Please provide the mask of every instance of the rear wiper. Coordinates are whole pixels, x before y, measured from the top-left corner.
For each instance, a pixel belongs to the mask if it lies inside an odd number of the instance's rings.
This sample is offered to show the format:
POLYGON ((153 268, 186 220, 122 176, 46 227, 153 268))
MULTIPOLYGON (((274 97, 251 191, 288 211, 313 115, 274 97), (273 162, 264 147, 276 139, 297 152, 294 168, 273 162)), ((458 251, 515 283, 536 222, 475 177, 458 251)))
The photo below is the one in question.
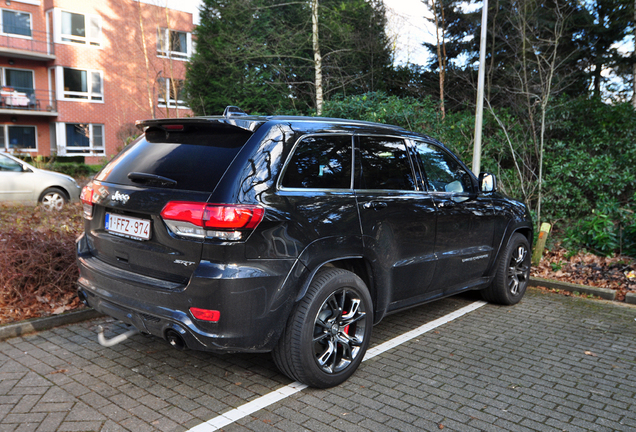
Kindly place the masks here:
POLYGON ((130 172, 127 176, 131 181, 140 183, 149 184, 157 184, 161 186, 177 186, 177 181, 169 178, 153 174, 137 172, 130 172))

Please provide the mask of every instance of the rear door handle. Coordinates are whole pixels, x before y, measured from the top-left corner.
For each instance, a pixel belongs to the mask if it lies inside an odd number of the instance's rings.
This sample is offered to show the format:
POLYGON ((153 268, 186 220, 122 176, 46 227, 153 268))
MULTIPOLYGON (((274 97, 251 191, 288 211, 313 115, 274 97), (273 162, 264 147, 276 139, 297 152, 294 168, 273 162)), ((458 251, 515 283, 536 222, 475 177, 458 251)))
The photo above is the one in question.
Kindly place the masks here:
POLYGON ((387 207, 389 205, 385 202, 377 201, 371 201, 363 204, 363 209, 368 209, 379 210, 387 207))

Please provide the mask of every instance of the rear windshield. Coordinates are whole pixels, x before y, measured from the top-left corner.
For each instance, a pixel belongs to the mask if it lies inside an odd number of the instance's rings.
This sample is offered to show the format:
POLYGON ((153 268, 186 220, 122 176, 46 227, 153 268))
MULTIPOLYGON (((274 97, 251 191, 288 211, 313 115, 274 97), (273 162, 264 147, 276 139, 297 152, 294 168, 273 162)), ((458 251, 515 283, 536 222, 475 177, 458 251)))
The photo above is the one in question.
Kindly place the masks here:
POLYGON ((123 185, 161 187, 206 192, 212 192, 235 156, 250 137, 252 133, 238 129, 229 130, 225 129, 217 130, 208 128, 182 132, 173 132, 167 133, 161 129, 151 128, 140 138, 131 144, 112 160, 95 178, 100 181, 123 185), (171 182, 162 181, 158 178, 170 179, 171 182), (153 176, 157 176, 158 180, 153 180, 153 176))

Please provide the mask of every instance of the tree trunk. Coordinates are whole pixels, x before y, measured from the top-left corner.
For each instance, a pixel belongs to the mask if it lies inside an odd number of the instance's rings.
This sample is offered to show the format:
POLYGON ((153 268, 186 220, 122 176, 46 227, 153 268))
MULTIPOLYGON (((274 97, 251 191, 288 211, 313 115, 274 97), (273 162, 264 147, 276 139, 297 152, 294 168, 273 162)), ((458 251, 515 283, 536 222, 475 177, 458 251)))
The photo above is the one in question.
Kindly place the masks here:
MULTIPOLYGON (((540 139, 539 162, 538 190, 537 211, 537 230, 541 225, 541 211, 543 187, 543 168, 545 141, 546 125, 546 115, 552 92, 552 84, 557 68, 557 57, 560 41, 563 35, 563 30, 565 23, 565 18, 557 6, 554 31, 554 39, 550 48, 552 51, 546 53, 544 59, 537 58, 538 63, 543 63, 547 65, 547 75, 542 83, 541 108, 541 126, 540 139)), ((540 54, 536 54, 538 58, 540 54)))
POLYGON ((145 63, 146 73, 146 80, 147 94, 149 109, 151 115, 154 120, 155 117, 155 113, 154 109, 153 96, 150 83, 150 69, 148 53, 146 43, 145 36, 142 13, 141 6, 141 2, 137 0, 139 15, 139 25, 141 33, 142 46, 145 63))
POLYGON ((315 76, 316 107, 316 111, 318 116, 322 115, 323 99, 322 67, 322 59, 320 51, 319 42, 318 15, 318 0, 312 0, 312 41, 314 58, 315 76))
POLYGON ((440 108, 442 115, 442 120, 445 120, 444 88, 447 58, 446 57, 445 30, 445 19, 443 5, 434 0, 432 2, 432 7, 434 15, 436 30, 436 40, 438 61, 439 75, 440 101, 440 108), (441 27, 440 24, 440 14, 441 16, 441 27), (440 30, 441 32, 441 41, 440 38, 440 30), (439 8, 439 15, 438 12, 438 6, 439 8))
POLYGON ((168 2, 166 1, 165 11, 166 25, 167 32, 168 38, 167 42, 168 46, 168 53, 170 76, 170 84, 168 87, 168 92, 166 100, 166 109, 167 117, 170 118, 170 91, 173 90, 175 98, 175 109, 176 117, 179 118, 177 86, 176 85, 174 77, 173 64, 172 55, 170 51, 170 18, 169 13, 168 2))
POLYGON ((634 5, 634 18, 633 22, 634 26, 634 49, 632 61, 633 61, 633 89, 632 104, 635 109, 636 109, 636 0, 635 0, 634 5))

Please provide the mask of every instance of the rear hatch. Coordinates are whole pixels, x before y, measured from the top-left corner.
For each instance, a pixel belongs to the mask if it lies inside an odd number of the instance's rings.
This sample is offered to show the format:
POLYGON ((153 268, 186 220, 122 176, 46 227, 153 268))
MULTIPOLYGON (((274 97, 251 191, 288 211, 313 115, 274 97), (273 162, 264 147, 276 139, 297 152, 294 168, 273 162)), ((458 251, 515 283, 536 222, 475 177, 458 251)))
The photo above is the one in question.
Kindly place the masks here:
POLYGON ((89 261, 97 260, 96 267, 102 262, 123 270, 121 274, 130 272, 175 283, 164 286, 177 286, 187 282, 200 260, 203 240, 195 236, 177 235, 169 229, 161 216, 162 211, 170 201, 206 203, 210 196, 239 151, 251 136, 253 132, 234 126, 208 120, 195 121, 187 118, 184 122, 153 121, 146 125, 145 134, 126 148, 109 163, 82 192, 87 238, 90 250, 89 261))

